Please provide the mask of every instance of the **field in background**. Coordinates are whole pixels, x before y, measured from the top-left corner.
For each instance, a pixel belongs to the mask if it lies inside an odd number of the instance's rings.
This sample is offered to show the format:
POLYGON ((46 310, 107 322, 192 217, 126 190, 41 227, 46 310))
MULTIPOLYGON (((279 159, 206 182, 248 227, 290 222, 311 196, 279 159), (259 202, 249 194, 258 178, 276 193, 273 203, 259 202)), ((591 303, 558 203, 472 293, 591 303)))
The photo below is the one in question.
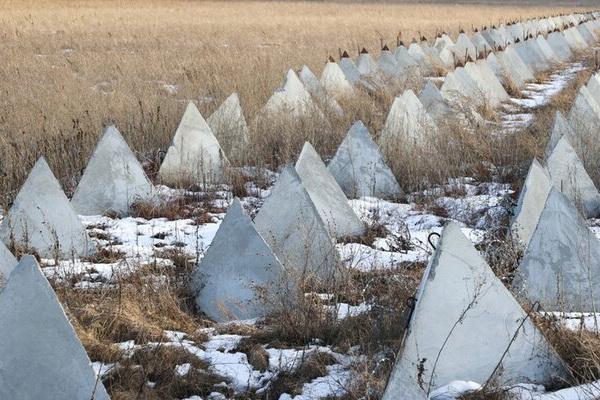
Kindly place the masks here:
MULTIPOLYGON (((574 10, 563 7, 429 4, 389 4, 351 3, 132 1, 124 5, 115 1, 50 1, 30 2, 16 1, 0 2, 0 189, 4 204, 10 202, 37 157, 44 154, 68 192, 73 189, 97 139, 103 122, 114 120, 140 158, 155 162, 157 153, 168 145, 187 101, 195 99, 206 118, 233 90, 239 92, 246 116, 250 121, 280 83, 286 70, 307 64, 318 75, 328 55, 337 56, 339 47, 353 54, 362 46, 377 52, 381 41, 394 45, 399 31, 406 42, 421 34, 430 38, 438 31, 456 32, 474 26, 574 10)), ((375 107, 364 116, 371 127, 378 125, 387 111, 386 107, 375 107)))

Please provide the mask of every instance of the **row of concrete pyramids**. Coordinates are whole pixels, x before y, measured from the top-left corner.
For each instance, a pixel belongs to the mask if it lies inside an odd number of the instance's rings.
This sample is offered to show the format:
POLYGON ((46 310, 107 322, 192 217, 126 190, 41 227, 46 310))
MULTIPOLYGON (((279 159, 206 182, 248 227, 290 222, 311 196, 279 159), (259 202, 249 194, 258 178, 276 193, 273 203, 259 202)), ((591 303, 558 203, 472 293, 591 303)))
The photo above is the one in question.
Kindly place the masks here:
MULTIPOLYGON (((435 390, 456 380, 485 383, 491 381, 507 386, 518 383, 552 384, 570 379, 569 370, 531 319, 533 309, 526 312, 500 280, 456 224, 450 222, 446 226, 422 279, 410 320, 394 369, 385 392, 384 399, 408 398, 415 399, 435 398, 435 390)), ((561 114, 557 111, 551 136, 545 153, 546 167, 533 160, 520 195, 511 227, 512 232, 525 248, 525 253, 512 281, 513 293, 548 311, 594 312, 600 295, 600 242, 588 227, 582 213, 597 217, 600 196, 570 140, 577 140, 578 134, 561 114)), ((595 74, 584 88, 594 87, 595 74)))
POLYGON ((359 121, 352 126, 346 138, 327 168, 311 144, 306 142, 295 165, 285 167, 253 222, 245 213, 238 199, 234 200, 204 258, 194 273, 194 284, 199 308, 216 321, 254 318, 265 315, 268 311, 267 305, 275 300, 263 297, 281 295, 291 290, 296 277, 309 274, 326 281, 335 276, 341 262, 335 246, 336 239, 364 234, 365 228, 349 205, 345 193, 375 192, 387 195, 400 194, 400 187, 385 162, 377 146, 370 137, 367 128, 359 121))

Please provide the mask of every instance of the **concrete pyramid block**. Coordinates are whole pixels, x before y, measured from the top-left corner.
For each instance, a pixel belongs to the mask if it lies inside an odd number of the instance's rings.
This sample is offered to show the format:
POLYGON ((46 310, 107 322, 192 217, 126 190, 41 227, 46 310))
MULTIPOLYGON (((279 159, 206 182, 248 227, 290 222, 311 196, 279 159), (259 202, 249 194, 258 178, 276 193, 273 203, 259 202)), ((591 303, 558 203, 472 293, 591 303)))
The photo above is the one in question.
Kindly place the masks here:
POLYGON ((545 151, 545 157, 547 160, 550 156, 556 145, 563 136, 565 136, 568 138, 569 142, 574 143, 573 141, 575 138, 575 134, 572 128, 569 123, 560 111, 557 110, 555 114, 551 135, 547 144, 545 151))
POLYGON ((577 206, 580 207, 584 214, 589 217, 594 217, 600 215, 600 194, 587 172, 582 162, 571 145, 567 137, 563 136, 558 142, 547 160, 547 167, 553 184, 577 206))
POLYGON ((594 35, 588 28, 585 24, 581 24, 576 27, 576 29, 579 33, 580 35, 585 41, 587 45, 593 45, 596 41, 596 39, 594 35))
POLYGON ((403 69, 407 69, 411 70, 419 67, 419 63, 411 56, 406 48, 402 44, 395 49, 394 53, 394 57, 397 62, 399 67, 403 69))
POLYGON ((336 62, 328 61, 321 75, 320 81, 323 86, 329 95, 335 98, 350 96, 353 94, 353 89, 352 84, 346 77, 339 65, 336 62))
POLYGON ((205 255, 193 274, 192 281, 198 308, 215 321, 242 320, 263 317, 269 312, 268 302, 272 302, 277 291, 283 287, 284 271, 282 264, 266 242, 256 230, 251 220, 245 213, 239 200, 235 198, 229 209, 205 255))
POLYGON ((263 108, 263 113, 281 117, 286 116, 290 116, 298 118, 308 116, 315 112, 317 109, 309 93, 294 71, 290 69, 287 73, 282 87, 276 90, 274 94, 269 99, 263 108))
POLYGON ((383 147, 393 146, 397 145, 400 139, 407 140, 413 143, 421 143, 427 135, 437 129, 436 125, 412 90, 407 90, 400 96, 396 97, 390 109, 380 136, 380 142, 383 147))
POLYGON ((352 125, 346 137, 340 145, 335 155, 329 164, 328 169, 344 192, 350 198, 355 198, 367 196, 387 198, 401 195, 401 189, 392 172, 385 162, 377 144, 373 141, 366 126, 360 120, 352 125))
POLYGON ((348 203, 346 196, 317 153, 310 143, 306 142, 296 163, 295 168, 304 186, 323 221, 326 225, 331 236, 335 238, 341 238, 351 236, 361 236, 365 231, 365 226, 356 215, 348 203))
POLYGON ((586 146, 596 142, 597 138, 596 130, 600 123, 600 114, 598 110, 599 106, 586 86, 582 86, 568 114, 568 121, 570 125, 575 133, 576 140, 574 144, 578 149, 583 150, 586 146))
POLYGON ((506 28, 508 35, 510 35, 515 42, 517 39, 521 40, 521 41, 525 39, 525 33, 523 27, 521 23, 517 23, 517 24, 508 25, 506 28))
POLYGON ((552 49, 551 47, 546 40, 542 35, 538 35, 536 39, 537 45, 540 50, 548 61, 552 63, 557 63, 561 61, 561 60, 552 49))
POLYGON ((500 62, 497 57, 494 53, 490 53, 487 57, 485 61, 487 62, 488 67, 492 70, 494 74, 501 83, 504 83, 506 79, 504 74, 502 64, 501 66, 500 62))
POLYGON ((437 37, 434 43, 434 47, 440 51, 445 48, 451 49, 454 45, 454 41, 446 34, 442 34, 441 36, 437 37))
POLYGON ((16 197, 7 215, 0 226, 0 236, 5 244, 9 246, 13 244, 36 253, 45 258, 53 258, 57 256, 65 259, 88 256, 95 252, 95 248, 78 216, 61 188, 60 184, 53 174, 44 158, 40 158, 33 167, 28 177, 16 197))
MULTIPOLYGON (((591 76, 586 85, 586 87, 588 91, 590 96, 590 97, 595 101, 590 103, 597 105, 600 105, 600 77, 597 75, 599 74, 595 74, 591 76)), ((600 109, 600 107, 596 108, 600 109)))
POLYGON ((523 83, 534 80, 534 76, 533 73, 520 57, 513 45, 509 45, 504 51, 496 53, 498 59, 504 70, 507 77, 513 81, 519 87, 523 87, 519 83, 523 83))
POLYGON ((547 36, 546 40, 553 51, 559 57, 562 62, 567 61, 572 58, 573 55, 571 49, 564 36, 561 32, 552 32, 547 36))
POLYGON ((535 158, 530 167, 526 178, 520 193, 517 204, 511 224, 511 231, 514 237, 518 239, 523 246, 527 247, 532 236, 549 194, 552 187, 551 179, 547 170, 535 158))
POLYGON ((562 32, 565 38, 565 39, 573 51, 581 51, 587 49, 588 45, 577 29, 573 27, 569 28, 562 32))
POLYGON ((69 321, 55 294, 33 256, 25 256, 14 270, 0 296, 0 358, 2 365, 0 372, 0 399, 45 399, 49 400, 80 399, 108 400, 109 397, 101 381, 97 379, 87 354, 69 321))
POLYGON ((283 170, 278 179, 257 215, 254 221, 256 229, 273 250, 288 272, 293 271, 300 274, 311 273, 325 279, 330 278, 335 275, 339 261, 339 256, 335 247, 335 242, 330 235, 326 226, 293 166, 288 166, 283 170))
POLYGON ((504 386, 528 382, 546 384, 567 376, 565 367, 541 332, 518 303, 455 223, 450 222, 446 226, 421 281, 416 297, 416 303, 395 365, 383 397, 384 400, 400 399, 427 400, 432 391, 455 380, 485 383, 492 379, 504 386))
POLYGON ((14 256, 10 251, 4 244, 5 243, 0 242, 0 291, 1 291, 11 273, 15 267, 18 263, 17 259, 14 256))
POLYGON ((356 62, 356 66, 359 71, 362 75, 369 75, 374 74, 378 71, 377 64, 369 53, 363 50, 359 55, 356 62))
POLYGON ((543 56, 541 52, 536 45, 536 42, 533 40, 528 40, 523 42, 517 43, 514 46, 522 60, 529 66, 532 71, 539 72, 547 70, 550 66, 543 56))
POLYGON ((249 143, 249 132, 246 120, 243 113, 238 94, 233 92, 217 109, 206 121, 228 158, 232 160, 243 160, 245 152, 249 143))
POLYGON ((460 108, 470 108, 471 105, 482 106, 485 100, 484 93, 481 91, 476 83, 462 67, 458 67, 453 71, 448 73, 440 90, 443 97, 447 102, 460 108))
POLYGON ((127 215, 133 203, 140 200, 147 200, 152 196, 153 186, 147 177, 141 165, 115 126, 108 126, 104 131, 90 159, 71 201, 73 208, 81 215, 102 215, 108 212, 120 215, 127 215))
POLYGON ((443 48, 439 53, 439 57, 445 67, 451 69, 455 67, 455 57, 453 53, 447 48, 443 48))
POLYGON ((505 41, 502 36, 497 30, 497 29, 492 28, 490 29, 485 29, 481 31, 481 34, 488 43, 492 48, 494 50, 499 46, 505 47, 505 41))
POLYGON ((210 183, 222 181, 227 167, 229 163, 219 143, 211 129, 194 104, 190 102, 185 111, 159 170, 159 176, 162 181, 169 184, 175 184, 183 182, 210 183))
POLYGON ((513 280, 513 289, 532 303, 538 301, 546 311, 595 312, 600 296, 600 243, 572 203, 554 187, 550 193, 524 256, 513 280))
POLYGON ((419 96, 419 100, 428 114, 433 118, 436 124, 443 123, 453 112, 443 98, 441 92, 433 82, 427 81, 419 96))
POLYGON ((356 85, 360 83, 360 76, 361 74, 354 62, 350 57, 342 57, 339 62, 339 65, 346 78, 351 84, 356 85))
MULTIPOLYGON (((415 42, 410 44, 408 48, 408 53, 418 64, 423 74, 426 75, 432 73, 434 69, 434 66, 430 57, 421 44, 415 42)), ((426 48, 426 44, 424 41, 423 44, 426 48)))
POLYGON ((470 62, 465 65, 464 69, 475 82, 479 90, 485 94, 487 103, 493 108, 499 107, 502 102, 509 100, 509 97, 502 85, 484 60, 480 60, 477 62, 470 62))
POLYGON ((393 78, 400 79, 405 72, 401 66, 398 63, 391 51, 387 50, 382 50, 379 58, 377 64, 377 68, 385 74, 393 78))
POLYGON ((343 111, 339 104, 333 97, 329 96, 325 89, 311 70, 305 65, 298 74, 300 79, 307 90, 317 102, 321 105, 323 109, 326 109, 338 116, 343 116, 343 111))
POLYGON ((486 40, 480 32, 476 32, 471 35, 470 39, 473 44, 475 47, 478 54, 482 52, 487 53, 489 53, 493 48, 491 44, 486 40))
POLYGON ((466 63, 468 56, 474 61, 477 57, 477 52, 475 46, 471 41, 468 36, 464 33, 460 33, 457 38, 452 50, 456 56, 457 59, 462 61, 462 62, 466 63))

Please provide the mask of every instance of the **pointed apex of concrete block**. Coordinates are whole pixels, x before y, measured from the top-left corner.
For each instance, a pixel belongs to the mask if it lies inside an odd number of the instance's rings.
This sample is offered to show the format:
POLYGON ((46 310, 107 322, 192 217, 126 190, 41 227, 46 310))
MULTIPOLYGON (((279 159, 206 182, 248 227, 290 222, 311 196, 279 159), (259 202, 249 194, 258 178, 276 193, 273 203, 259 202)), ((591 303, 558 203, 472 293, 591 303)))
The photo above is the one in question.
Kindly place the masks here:
POLYGON ((141 165, 119 132, 114 125, 106 127, 90 159, 73 197, 71 203, 77 212, 82 215, 101 215, 109 212, 121 215, 127 215, 133 203, 140 200, 147 200, 152 194, 153 186, 147 177, 141 165))
POLYGON ((249 133, 247 125, 240 102, 239 97, 237 93, 232 93, 207 120, 208 124, 228 158, 232 160, 240 161, 244 159, 244 153, 249 143, 249 133))
POLYGON ((332 237, 340 238, 351 236, 359 236, 363 234, 365 230, 364 224, 358 218, 348 203, 347 198, 335 179, 327 169, 321 158, 310 143, 306 142, 296 163, 295 168, 301 179, 302 183, 323 220, 327 226, 332 237))
POLYGON ((539 330, 518 303, 455 223, 450 222, 445 227, 436 249, 423 276, 406 336, 383 398, 387 400, 403 398, 421 400, 428 399, 432 391, 455 380, 481 382, 496 378, 501 382, 508 385, 523 382, 547 384, 558 378, 565 378, 567 374, 563 364, 539 330))
POLYGON ((401 189, 392 172, 385 162, 377 144, 373 141, 366 126, 360 120, 353 124, 344 140, 339 147, 335 155, 329 164, 328 169, 334 177, 346 195, 350 198, 354 198, 366 196, 381 197, 395 197, 401 194, 401 189))
POLYGON ((51 171, 45 159, 41 157, 34 166, 25 182, 19 191, 6 217, 0 226, 0 235, 5 244, 10 245, 11 243, 47 258, 53 258, 57 256, 62 258, 81 257, 92 254, 95 249, 75 211, 61 188, 60 184, 51 171))
POLYGON ((264 317, 269 311, 269 303, 273 301, 283 278, 283 267, 269 246, 255 228, 253 223, 245 213, 239 199, 235 198, 204 257, 193 275, 193 285, 196 296, 196 303, 203 312, 216 321, 243 320, 264 317))

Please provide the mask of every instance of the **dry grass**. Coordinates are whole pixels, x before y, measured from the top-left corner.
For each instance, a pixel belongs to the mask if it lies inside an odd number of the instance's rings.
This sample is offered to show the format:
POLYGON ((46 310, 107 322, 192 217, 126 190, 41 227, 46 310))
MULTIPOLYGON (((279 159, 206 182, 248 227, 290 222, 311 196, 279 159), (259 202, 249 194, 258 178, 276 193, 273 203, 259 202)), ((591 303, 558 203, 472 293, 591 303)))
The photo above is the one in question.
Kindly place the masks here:
MULTIPOLYGON (((521 5, 390 4, 351 2, 198 2, 162 0, 119 2, 109 0, 83 1, 48 0, 44 1, 0 1, 0 57, 3 61, 0 67, 0 153, 2 160, 0 187, 5 203, 9 203, 37 157, 44 154, 68 192, 72 191, 98 137, 102 123, 109 120, 116 122, 130 144, 151 171, 160 162, 159 151, 166 148, 188 99, 196 99, 203 114, 208 115, 233 91, 239 92, 247 118, 251 121, 281 80, 286 69, 307 65, 319 74, 327 55, 338 55, 338 47, 354 52, 360 45, 376 51, 382 41, 394 44, 399 30, 406 42, 419 33, 431 38, 436 31, 456 32, 461 28, 493 23, 513 18, 523 18, 573 10, 574 8, 521 5), (166 85, 175 85, 178 92, 172 93, 166 85)), ((362 100, 346 120, 330 129, 317 126, 284 146, 274 155, 267 152, 292 136, 283 134, 277 143, 265 143, 264 131, 253 131, 252 138, 264 163, 287 162, 304 139, 315 139, 317 150, 326 155, 331 154, 352 118, 361 118, 376 130, 386 115, 389 99, 378 100, 370 97, 362 100)))

